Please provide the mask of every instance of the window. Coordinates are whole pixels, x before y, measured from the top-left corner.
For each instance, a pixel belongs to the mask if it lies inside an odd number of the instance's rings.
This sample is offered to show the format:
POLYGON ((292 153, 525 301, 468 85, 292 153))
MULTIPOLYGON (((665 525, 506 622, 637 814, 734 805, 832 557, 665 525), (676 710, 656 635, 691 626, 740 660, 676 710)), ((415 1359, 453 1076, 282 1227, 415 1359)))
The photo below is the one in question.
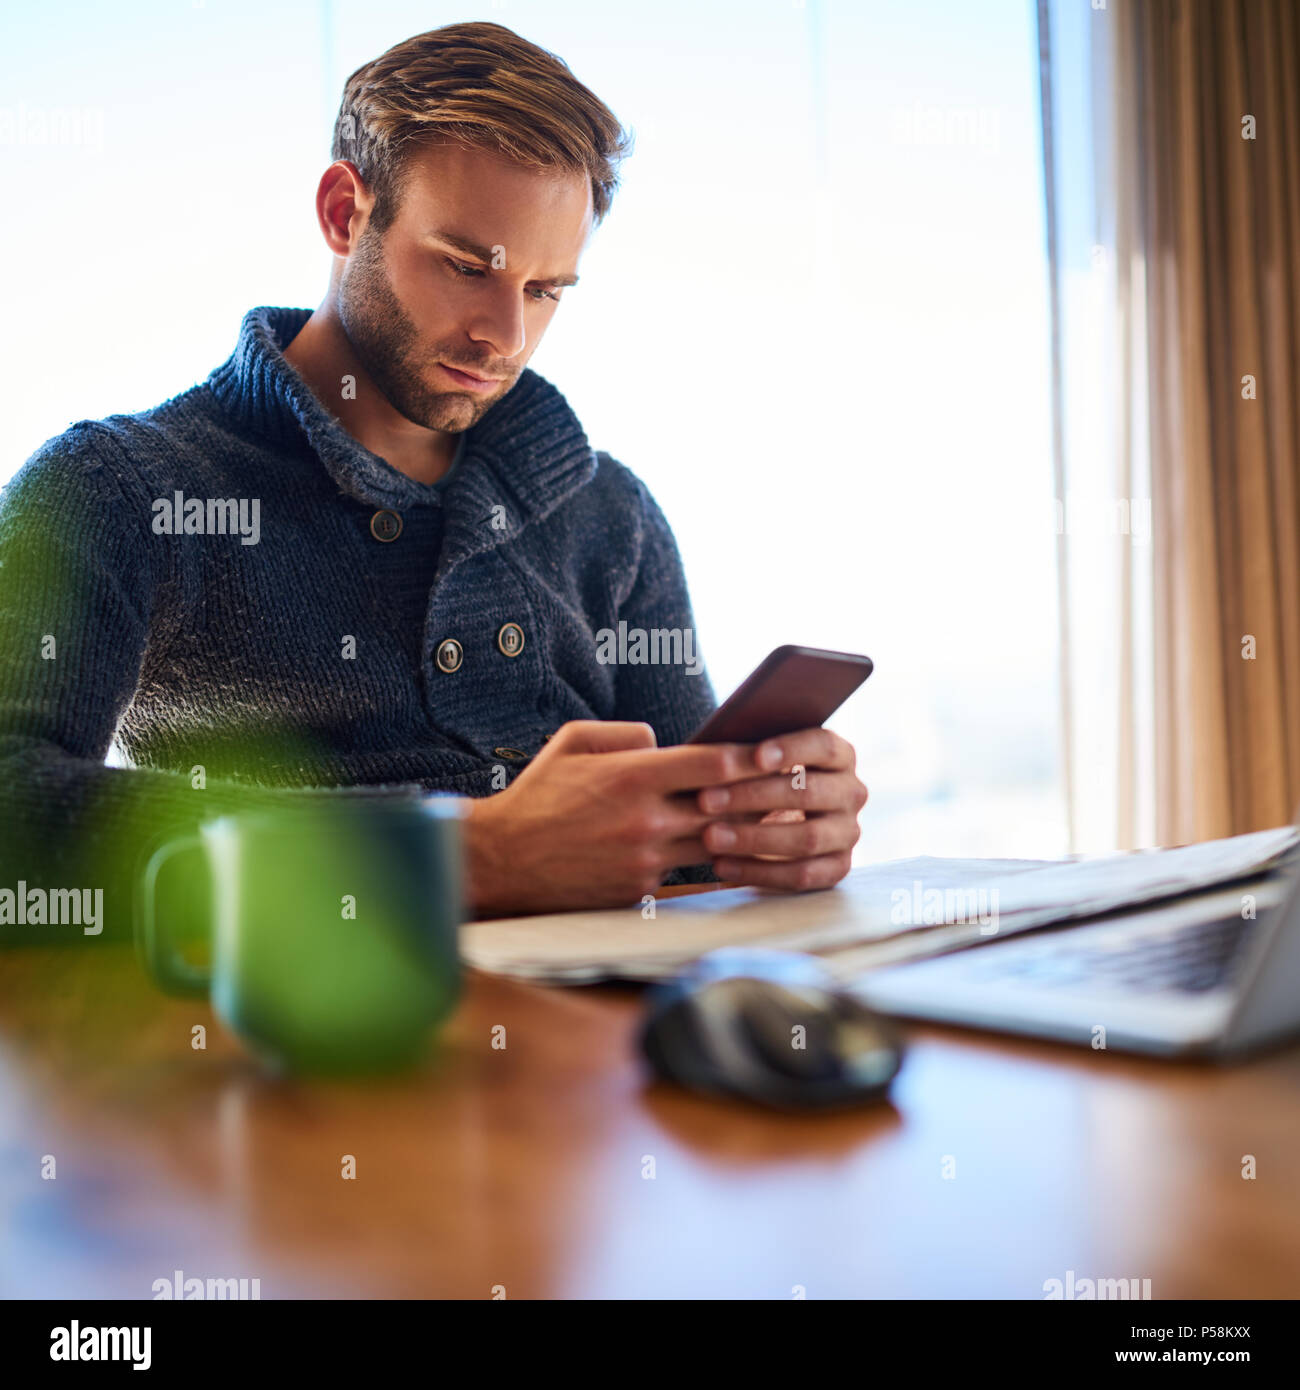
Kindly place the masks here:
MULTIPOLYGON (((690 578, 704 652, 721 697, 774 645, 789 641, 869 652, 878 670, 834 725, 854 741, 871 794, 859 858, 936 854, 1051 855, 1066 848, 1057 749, 1056 622, 1041 162, 1034 15, 1028 0, 895 4, 842 0, 670 0, 616 6, 512 0, 484 13, 557 52, 638 134, 621 192, 533 365, 567 392, 593 439, 643 476, 675 526, 690 578)), ((254 304, 317 305, 329 270, 312 206, 343 81, 356 65, 439 19, 421 5, 195 3, 76 8, 70 48, 35 8, 6 14, 0 63, 8 113, 2 159, 23 214, 11 223, 3 370, 11 388, 1 480, 70 420, 144 408, 202 378, 231 352, 241 315, 254 304)))

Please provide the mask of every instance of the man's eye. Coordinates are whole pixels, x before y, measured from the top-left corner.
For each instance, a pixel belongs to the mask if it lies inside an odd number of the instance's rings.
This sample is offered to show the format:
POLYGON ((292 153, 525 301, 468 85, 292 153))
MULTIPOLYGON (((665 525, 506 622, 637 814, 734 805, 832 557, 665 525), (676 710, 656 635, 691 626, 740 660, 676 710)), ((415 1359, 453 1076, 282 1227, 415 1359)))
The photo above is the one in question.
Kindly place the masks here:
MULTIPOLYGON (((483 278, 487 272, 482 268, 447 257, 446 263, 458 277, 473 279, 483 278)), ((536 303, 545 300, 560 302, 560 290, 540 287, 528 287, 527 293, 536 303)))

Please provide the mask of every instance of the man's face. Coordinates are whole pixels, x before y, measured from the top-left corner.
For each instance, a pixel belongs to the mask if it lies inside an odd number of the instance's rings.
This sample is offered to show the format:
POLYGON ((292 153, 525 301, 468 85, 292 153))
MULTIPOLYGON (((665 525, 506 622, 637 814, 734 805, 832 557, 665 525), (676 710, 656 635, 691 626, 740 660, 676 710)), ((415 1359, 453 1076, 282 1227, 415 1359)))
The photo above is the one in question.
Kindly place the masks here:
POLYGON ((576 282, 578 262, 592 223, 590 182, 584 174, 531 170, 488 152, 447 145, 412 155, 395 220, 380 238, 368 224, 344 264, 338 294, 339 316, 355 353, 388 401, 406 418, 427 428, 458 433, 471 427, 511 389, 541 340, 565 285, 576 282))

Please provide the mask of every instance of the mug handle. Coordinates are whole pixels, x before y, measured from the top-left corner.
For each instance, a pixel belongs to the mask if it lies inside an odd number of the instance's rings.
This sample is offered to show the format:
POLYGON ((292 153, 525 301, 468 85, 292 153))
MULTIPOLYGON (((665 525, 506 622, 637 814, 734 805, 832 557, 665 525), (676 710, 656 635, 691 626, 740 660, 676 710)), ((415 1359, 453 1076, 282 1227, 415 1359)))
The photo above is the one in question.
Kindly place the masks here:
POLYGON ((157 875, 174 854, 202 846, 200 835, 189 835, 165 842, 149 858, 144 868, 136 903, 136 942, 145 964, 165 993, 181 995, 206 994, 209 987, 210 977, 207 969, 187 961, 159 929, 155 899, 157 875))

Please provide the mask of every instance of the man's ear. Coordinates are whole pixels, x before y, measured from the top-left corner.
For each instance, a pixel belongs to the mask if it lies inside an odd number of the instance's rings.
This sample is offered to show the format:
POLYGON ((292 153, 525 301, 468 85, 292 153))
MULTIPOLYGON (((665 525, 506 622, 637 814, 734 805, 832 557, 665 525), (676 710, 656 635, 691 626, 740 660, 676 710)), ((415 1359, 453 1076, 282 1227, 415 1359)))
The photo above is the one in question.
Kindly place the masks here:
POLYGON ((354 251, 367 223, 374 200, 356 166, 349 161, 339 160, 331 164, 322 175, 316 194, 316 208, 319 226, 330 250, 335 256, 346 257, 354 251))

